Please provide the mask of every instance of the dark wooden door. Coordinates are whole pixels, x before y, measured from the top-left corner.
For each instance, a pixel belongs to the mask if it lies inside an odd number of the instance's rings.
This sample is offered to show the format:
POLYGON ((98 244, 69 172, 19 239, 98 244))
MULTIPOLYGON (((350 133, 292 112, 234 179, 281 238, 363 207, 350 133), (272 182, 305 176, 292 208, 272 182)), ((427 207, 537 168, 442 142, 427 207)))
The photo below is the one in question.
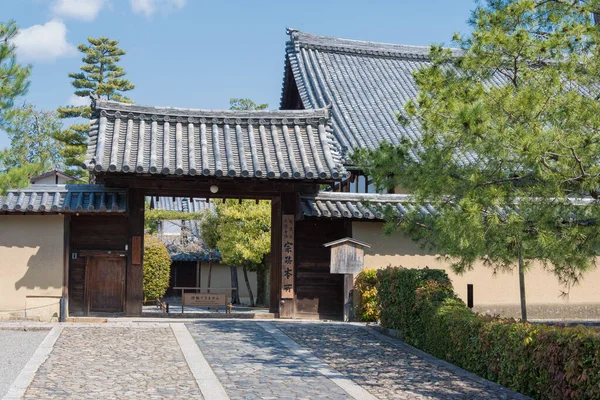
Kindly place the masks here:
POLYGON ((101 312, 112 313, 123 312, 125 280, 126 259, 122 257, 92 256, 88 256, 86 267, 86 291, 87 309, 88 313, 101 312))
POLYGON ((337 319, 343 319, 344 289, 344 275, 330 273, 330 249, 323 246, 325 243, 348 236, 346 228, 343 221, 316 220, 304 220, 296 223, 295 233, 296 249, 295 253, 296 259, 296 312, 298 316, 311 318, 315 317, 337 319))

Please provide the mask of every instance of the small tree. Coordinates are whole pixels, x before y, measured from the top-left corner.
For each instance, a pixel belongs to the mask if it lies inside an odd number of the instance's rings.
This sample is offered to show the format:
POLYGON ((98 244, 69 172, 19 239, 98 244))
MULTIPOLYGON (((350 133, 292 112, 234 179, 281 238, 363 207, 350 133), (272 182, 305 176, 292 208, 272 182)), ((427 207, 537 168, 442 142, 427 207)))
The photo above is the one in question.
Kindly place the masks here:
POLYGON ((206 247, 209 259, 207 286, 209 288, 211 287, 212 271, 212 264, 215 259, 215 255, 217 252, 217 248, 220 237, 219 230, 219 220, 216 213, 211 210, 206 210, 202 218, 199 222, 200 238, 206 247))
MULTIPOLYGON (((124 78, 126 71, 117 64, 126 52, 118 47, 118 41, 103 37, 96 38, 88 37, 88 44, 80 44, 77 49, 84 54, 81 72, 68 73, 76 90, 74 94, 85 99, 94 98, 120 101, 125 102, 132 102, 122 94, 135 88, 128 79, 124 78)), ((85 122, 72 125, 67 129, 58 133, 55 137, 65 144, 62 154, 66 161, 66 165, 71 168, 70 173, 75 176, 80 176, 86 173, 82 168, 87 146, 89 123, 85 122)), ((91 106, 85 106, 68 106, 58 108, 58 114, 62 119, 78 118, 91 119, 91 106)))
POLYGON ((144 263, 143 286, 144 301, 159 299, 163 297, 166 291, 169 286, 171 259, 165 244, 156 237, 151 235, 145 235, 144 240, 144 263))
POLYGON ((64 160, 60 154, 64 146, 53 137, 61 131, 62 125, 55 111, 45 111, 36 109, 33 105, 28 104, 19 108, 11 110, 7 113, 8 117, 3 126, 10 140, 10 152, 2 157, 3 162, 6 167, 17 167, 29 164, 39 164, 44 169, 61 169, 64 165, 64 160))
MULTIPOLYGON (((233 266, 241 266, 243 269, 245 282, 249 293, 251 305, 254 305, 254 299, 248 276, 248 271, 254 271, 263 278, 258 283, 259 288, 264 288, 264 278, 267 267, 266 258, 270 251, 270 215, 271 211, 270 202, 262 201, 257 204, 250 200, 243 200, 239 202, 235 200, 228 200, 224 203, 216 206, 217 210, 219 233, 218 247, 224 262, 233 266)), ((264 290, 261 290, 258 301, 262 304, 266 302, 264 290)))
POLYGON ((355 159, 381 189, 399 185, 413 193, 415 202, 432 204, 437 211, 435 215, 423 213, 417 208, 404 219, 392 212, 387 213, 388 227, 399 228, 453 259, 452 267, 458 274, 470 269, 480 259, 495 269, 518 269, 522 319, 527 320, 524 275, 533 260, 538 260, 566 286, 579 282, 583 273, 594 267, 600 244, 600 208, 597 203, 600 178, 600 29, 593 24, 592 12, 600 9, 600 1, 488 0, 474 10, 470 22, 474 32, 468 37, 455 36, 454 43, 463 51, 454 53, 439 46, 431 46, 431 64, 414 74, 419 91, 416 99, 408 102, 399 116, 400 123, 420 128, 423 137, 417 141, 406 141, 399 146, 384 144, 377 150, 357 152, 355 159))

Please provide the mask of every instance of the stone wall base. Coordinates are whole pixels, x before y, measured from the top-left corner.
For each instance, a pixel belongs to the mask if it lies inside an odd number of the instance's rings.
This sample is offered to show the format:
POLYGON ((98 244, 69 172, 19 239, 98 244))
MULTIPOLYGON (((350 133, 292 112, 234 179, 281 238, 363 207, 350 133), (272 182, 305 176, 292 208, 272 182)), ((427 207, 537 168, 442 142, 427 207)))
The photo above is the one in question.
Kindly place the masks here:
MULTIPOLYGON (((600 303, 583 303, 579 304, 528 304, 527 307, 528 320, 563 320, 567 321, 586 320, 596 320, 600 321, 600 303)), ((478 305, 474 306, 473 311, 483 314, 490 315, 498 315, 502 317, 520 319, 521 317, 520 304, 489 304, 487 305, 478 305)))

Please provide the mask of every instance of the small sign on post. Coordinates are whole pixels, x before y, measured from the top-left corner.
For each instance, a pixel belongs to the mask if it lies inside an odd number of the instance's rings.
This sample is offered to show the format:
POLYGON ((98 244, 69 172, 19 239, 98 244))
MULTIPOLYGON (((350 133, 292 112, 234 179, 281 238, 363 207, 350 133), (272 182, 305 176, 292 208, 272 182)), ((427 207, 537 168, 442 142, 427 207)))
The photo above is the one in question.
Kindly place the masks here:
POLYGON ((368 244, 351 238, 344 238, 331 242, 327 243, 323 246, 331 248, 330 273, 335 273, 344 274, 344 321, 351 321, 354 317, 354 304, 353 293, 354 275, 360 273, 364 268, 364 249, 372 247, 368 244))

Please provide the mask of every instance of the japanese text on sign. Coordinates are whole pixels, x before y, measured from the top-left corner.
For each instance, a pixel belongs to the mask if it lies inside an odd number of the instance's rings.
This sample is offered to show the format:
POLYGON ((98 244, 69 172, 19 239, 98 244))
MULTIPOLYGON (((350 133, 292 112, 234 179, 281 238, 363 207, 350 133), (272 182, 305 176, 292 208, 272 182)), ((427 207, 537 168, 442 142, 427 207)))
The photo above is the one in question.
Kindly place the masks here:
POLYGON ((281 299, 294 299, 294 276, 295 272, 294 267, 294 215, 283 215, 282 218, 282 292, 281 299))

